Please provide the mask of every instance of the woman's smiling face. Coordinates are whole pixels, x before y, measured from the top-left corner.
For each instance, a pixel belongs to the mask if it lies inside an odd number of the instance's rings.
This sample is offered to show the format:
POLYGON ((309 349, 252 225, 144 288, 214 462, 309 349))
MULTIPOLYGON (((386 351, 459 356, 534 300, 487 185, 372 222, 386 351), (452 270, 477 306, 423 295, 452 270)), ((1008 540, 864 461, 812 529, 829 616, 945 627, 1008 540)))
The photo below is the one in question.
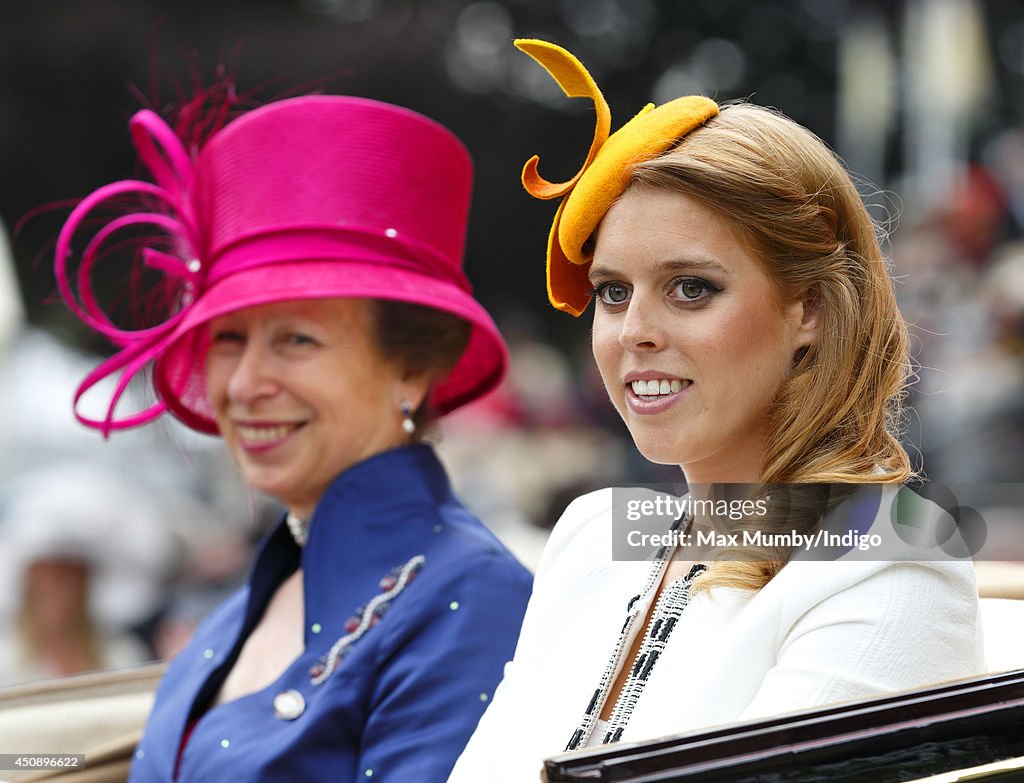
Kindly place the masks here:
POLYGON ((679 192, 633 187, 608 210, 597 231, 590 277, 595 293, 593 351, 606 388, 642 454, 652 462, 681 465, 690 483, 755 482, 760 478, 769 409, 791 367, 795 353, 814 339, 817 319, 800 301, 780 303, 780 294, 753 251, 720 213, 679 192))
POLYGON ((416 408, 426 391, 426 379, 410 377, 393 363, 383 358, 377 345, 375 316, 370 300, 338 298, 284 302, 245 309, 214 319, 207 328, 210 342, 206 362, 206 391, 215 411, 219 429, 247 481, 257 489, 278 498, 295 513, 308 519, 327 486, 347 468, 377 453, 393 448, 408 440, 402 431, 400 405, 406 399, 416 408))

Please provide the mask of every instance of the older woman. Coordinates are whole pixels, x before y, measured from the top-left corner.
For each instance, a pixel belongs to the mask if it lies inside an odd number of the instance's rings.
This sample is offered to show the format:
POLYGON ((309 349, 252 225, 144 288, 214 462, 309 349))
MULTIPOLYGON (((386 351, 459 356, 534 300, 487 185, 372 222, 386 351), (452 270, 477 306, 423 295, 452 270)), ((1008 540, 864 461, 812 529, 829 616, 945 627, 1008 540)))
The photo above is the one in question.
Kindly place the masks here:
POLYGON ((618 560, 636 499, 620 490, 596 492, 575 500, 555 527, 541 561, 514 661, 450 780, 465 783, 536 780, 544 757, 594 744, 645 739, 891 691, 982 671, 977 624, 978 605, 971 562, 936 547, 937 539, 903 542, 893 528, 924 529, 929 506, 907 499, 899 488, 912 471, 893 430, 907 373, 906 331, 870 218, 849 177, 833 154, 810 132, 775 112, 745 104, 720 106, 696 96, 648 107, 609 138, 609 110, 588 72, 567 52, 543 41, 516 43, 548 69, 568 95, 594 98, 598 113, 594 144, 582 171, 566 184, 545 182, 531 159, 523 180, 533 196, 563 198, 548 243, 548 289, 553 306, 579 316, 593 298, 593 352, 607 392, 645 458, 680 467, 692 492, 665 518, 651 562, 618 560), (859 535, 878 535, 894 547, 874 553, 840 550, 838 562, 758 537, 744 550, 727 537, 744 532, 808 534, 834 528, 837 519, 859 535), (747 502, 739 523, 712 508, 747 502), (718 530, 727 546, 697 546, 718 530))
MULTIPOLYGON (((263 540, 247 584, 207 619, 167 673, 133 763, 132 780, 444 780, 482 712, 512 650, 530 587, 529 575, 457 500, 431 447, 419 441, 431 419, 484 395, 501 380, 507 363, 505 347, 487 312, 473 299, 461 268, 472 169, 465 148, 444 127, 403 108, 355 97, 310 96, 268 104, 226 124, 195 149, 188 149, 161 119, 145 110, 132 119, 133 140, 156 183, 125 181, 102 188, 79 204, 58 239, 56 262, 61 289, 73 311, 122 349, 84 381, 77 397, 118 369, 124 371, 104 420, 78 418, 104 431, 145 423, 167 410, 197 431, 221 434, 248 483, 282 501, 289 513, 263 540), (124 230, 140 250, 134 258, 164 277, 131 302, 155 324, 134 332, 115 326, 89 285, 91 269, 124 230), (130 376, 149 364, 158 400, 146 410, 115 419, 115 405, 130 376), (72 238, 81 250, 78 297, 68 274, 72 238), (111 218, 130 196, 143 207, 111 218)), ((214 114, 192 119, 196 128, 218 121, 214 114)))

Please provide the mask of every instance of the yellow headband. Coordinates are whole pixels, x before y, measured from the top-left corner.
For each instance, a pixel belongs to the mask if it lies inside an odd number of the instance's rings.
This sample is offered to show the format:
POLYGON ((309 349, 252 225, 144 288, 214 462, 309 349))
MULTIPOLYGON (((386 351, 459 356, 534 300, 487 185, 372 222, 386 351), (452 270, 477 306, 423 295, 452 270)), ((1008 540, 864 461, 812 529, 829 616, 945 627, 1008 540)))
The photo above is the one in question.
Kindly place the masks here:
POLYGON ((540 176, 537 169, 539 157, 535 155, 525 164, 522 175, 523 185, 530 194, 541 199, 564 198, 555 216, 549 236, 547 258, 547 281, 549 301, 557 309, 580 316, 589 302, 588 270, 591 260, 583 253, 583 245, 595 230, 606 212, 628 186, 634 164, 656 157, 672 147, 683 137, 719 113, 715 101, 699 96, 682 97, 657 107, 650 103, 619 130, 609 136, 611 118, 608 104, 588 71, 572 54, 557 45, 535 39, 517 39, 515 45, 544 67, 568 97, 592 98, 596 111, 594 138, 583 166, 571 179, 563 183, 551 183, 540 176))

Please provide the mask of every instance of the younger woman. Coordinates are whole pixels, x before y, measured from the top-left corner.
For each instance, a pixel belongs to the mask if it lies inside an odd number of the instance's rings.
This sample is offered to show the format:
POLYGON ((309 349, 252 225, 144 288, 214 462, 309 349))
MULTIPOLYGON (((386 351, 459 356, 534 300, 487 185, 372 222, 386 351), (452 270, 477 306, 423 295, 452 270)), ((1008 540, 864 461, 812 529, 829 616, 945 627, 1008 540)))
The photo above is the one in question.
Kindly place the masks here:
MULTIPOLYGON (((521 41, 517 44, 546 67, 569 95, 594 99, 598 126, 587 162, 573 180, 557 185, 539 177, 536 157, 524 169, 524 185, 536 197, 563 199, 552 228, 548 252, 548 290, 553 306, 579 316, 593 298, 593 352, 607 392, 643 455, 654 462, 680 465, 694 500, 713 500, 746 484, 768 512, 765 522, 811 531, 865 496, 873 503, 871 530, 892 530, 905 504, 897 491, 912 471, 894 430, 908 370, 907 333, 871 220, 847 173, 819 138, 777 113, 745 103, 720 107, 705 97, 685 97, 644 111, 609 138, 609 108, 584 67, 567 52, 542 41, 521 41), (814 500, 792 506, 780 512, 780 497, 814 500), (828 499, 816 505, 814 485, 827 487, 828 499)), ((686 513, 662 529, 680 544, 661 546, 651 562, 614 561, 627 518, 621 491, 605 490, 576 499, 557 523, 541 561, 514 660, 450 780, 459 783, 536 780, 544 758, 588 745, 650 738, 970 675, 983 669, 976 621, 978 605, 971 561, 956 561, 934 547, 917 557, 789 561, 791 553, 769 545, 695 555, 687 537, 716 520, 686 513)))

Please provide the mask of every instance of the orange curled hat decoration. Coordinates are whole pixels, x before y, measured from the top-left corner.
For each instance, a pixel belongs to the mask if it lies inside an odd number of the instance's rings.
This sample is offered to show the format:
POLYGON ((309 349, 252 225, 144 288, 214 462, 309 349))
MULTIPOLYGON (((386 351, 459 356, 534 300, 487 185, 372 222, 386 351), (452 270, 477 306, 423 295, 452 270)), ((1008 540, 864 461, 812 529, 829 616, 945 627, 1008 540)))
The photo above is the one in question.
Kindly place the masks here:
POLYGON ((629 185, 633 165, 654 158, 674 146, 680 139, 719 113, 717 104, 709 98, 698 96, 681 97, 657 107, 649 103, 619 130, 609 136, 611 118, 608 104, 590 74, 576 57, 561 47, 541 40, 517 39, 515 45, 545 68, 567 96, 593 99, 596 111, 594 138, 582 168, 568 181, 561 183, 548 182, 538 172, 539 157, 535 155, 523 166, 522 181, 525 188, 535 198, 550 199, 564 197, 556 213, 549 236, 547 256, 547 283, 549 300, 555 308, 579 317, 590 300, 588 271, 591 260, 584 252, 583 245, 595 230, 606 212, 629 185))

